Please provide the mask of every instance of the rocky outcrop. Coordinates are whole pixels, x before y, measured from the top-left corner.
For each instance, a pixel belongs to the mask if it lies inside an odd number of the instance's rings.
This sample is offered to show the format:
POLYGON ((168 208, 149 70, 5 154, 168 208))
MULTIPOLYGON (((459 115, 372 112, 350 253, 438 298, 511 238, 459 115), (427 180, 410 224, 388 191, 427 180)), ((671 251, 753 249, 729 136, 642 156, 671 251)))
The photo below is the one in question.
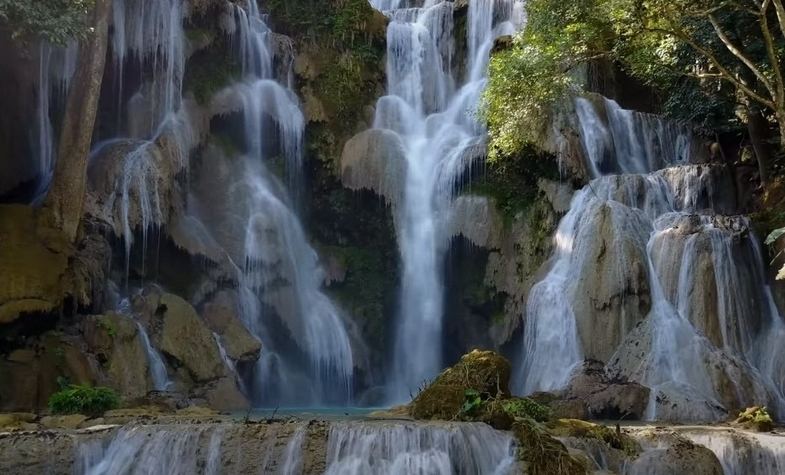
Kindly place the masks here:
POLYGON ((641 474, 655 473, 663 475, 679 475, 687 473, 698 475, 720 475, 724 473, 722 465, 716 456, 708 448, 694 443, 678 434, 671 432, 652 430, 636 434, 636 438, 646 450, 640 457, 631 463, 626 472, 634 475, 641 474))
POLYGON ((251 362, 257 360, 262 349, 261 342, 248 331, 239 317, 238 298, 237 293, 230 291, 221 291, 205 304, 201 314, 210 329, 218 335, 227 354, 232 360, 242 362, 251 362))
POLYGON ((15 321, 23 313, 49 312, 61 304, 65 295, 66 283, 66 273, 71 247, 57 230, 44 224, 38 211, 31 207, 20 205, 2 205, 0 211, 0 276, 3 276, 3 283, 0 287, 0 325, 15 321))
POLYGON ((651 298, 649 286, 648 259, 645 248, 652 228, 641 212, 610 201, 599 205, 599 209, 587 211, 580 229, 579 235, 575 237, 574 262, 576 269, 575 279, 570 297, 583 352, 586 358, 607 361, 630 330, 646 317, 651 307, 651 298))
POLYGON ((78 339, 53 330, 43 335, 30 345, 10 352, 0 361, 0 403, 0 410, 11 411, 36 409, 41 410, 47 407, 49 397, 60 389, 59 385, 63 382, 69 382, 73 384, 94 384, 97 379, 95 365, 84 352, 78 339))
POLYGON ((117 314, 90 316, 83 318, 80 324, 83 335, 88 351, 95 355, 105 372, 105 379, 102 384, 114 388, 123 399, 128 400, 144 397, 153 388, 150 375, 147 357, 137 324, 130 317, 117 314))
POLYGON ((491 397, 499 399, 509 397, 509 381, 511 369, 510 364, 505 358, 493 352, 475 350, 462 357, 458 363, 442 372, 433 383, 424 388, 414 399, 409 406, 411 415, 417 419, 429 419, 452 420, 461 412, 467 390, 475 391, 483 400, 491 397))
POLYGON ((225 368, 215 341, 212 335, 191 305, 176 295, 163 293, 155 302, 152 324, 156 330, 153 337, 161 351, 184 368, 195 383, 202 383, 216 380, 224 375, 225 368))
POLYGON ((650 390, 640 384, 620 378, 612 378, 606 371, 602 363, 597 361, 587 361, 580 372, 573 377, 566 389, 551 394, 543 393, 531 396, 536 400, 548 405, 557 417, 599 420, 642 420, 645 416, 650 390))
POLYGON ((340 161, 341 177, 344 186, 353 190, 368 189, 384 197, 393 204, 399 203, 403 195, 406 172, 406 157, 400 137, 393 131, 382 129, 370 129, 358 134, 348 141, 344 146, 340 161))

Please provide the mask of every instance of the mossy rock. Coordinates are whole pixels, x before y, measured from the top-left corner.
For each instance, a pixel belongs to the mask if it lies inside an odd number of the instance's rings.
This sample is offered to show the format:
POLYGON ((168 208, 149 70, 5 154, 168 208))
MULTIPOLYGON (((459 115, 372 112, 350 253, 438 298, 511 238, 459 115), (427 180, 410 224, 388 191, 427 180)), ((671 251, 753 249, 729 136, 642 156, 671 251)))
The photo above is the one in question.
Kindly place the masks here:
POLYGON ((639 444, 631 436, 602 425, 575 419, 559 419, 549 423, 546 427, 548 432, 555 437, 564 437, 587 438, 599 440, 605 443, 612 448, 623 451, 627 455, 634 457, 641 453, 642 450, 639 444))
POLYGON ((410 405, 410 414, 417 419, 428 419, 451 420, 458 418, 461 413, 467 391, 473 391, 479 394, 483 400, 492 399, 504 399, 510 397, 509 382, 511 370, 510 364, 505 358, 494 352, 475 350, 463 356, 457 364, 441 373, 434 382, 417 395, 410 405))
POLYGON ((771 432, 774 428, 774 423, 771 417, 765 407, 753 406, 741 412, 738 417, 734 422, 734 424, 739 425, 746 429, 761 432, 771 432))
POLYGON ((550 435, 539 425, 534 421, 527 419, 520 419, 513 424, 512 430, 519 444, 518 458, 526 467, 525 473, 533 475, 582 475, 588 473, 588 469, 584 463, 571 456, 566 447, 558 440, 550 435))
POLYGON ((47 312, 52 311, 61 304, 65 291, 65 277, 69 257, 72 251, 64 236, 55 229, 49 227, 34 208, 22 205, 1 205, 0 210, 0 273, 3 278, 3 284, 0 288, 0 324, 14 322, 22 313, 47 312))

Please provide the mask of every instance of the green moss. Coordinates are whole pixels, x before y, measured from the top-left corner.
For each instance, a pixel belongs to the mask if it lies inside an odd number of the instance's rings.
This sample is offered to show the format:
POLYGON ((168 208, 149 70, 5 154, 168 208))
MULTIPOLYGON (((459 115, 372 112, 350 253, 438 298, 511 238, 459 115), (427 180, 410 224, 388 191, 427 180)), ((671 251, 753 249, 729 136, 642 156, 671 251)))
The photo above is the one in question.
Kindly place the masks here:
POLYGON ((620 450, 633 457, 637 456, 641 451, 640 445, 630 436, 605 426, 575 419, 559 419, 548 424, 547 428, 549 433, 556 437, 566 437, 589 438, 602 441, 612 448, 620 450))
POLYGON ((514 434, 519 444, 518 458, 526 465, 526 473, 534 475, 582 475, 588 473, 587 467, 578 460, 572 457, 564 445, 545 431, 543 427, 531 419, 520 419, 515 422, 512 428, 514 434))
POLYGON ((527 398, 513 398, 501 402, 504 410, 514 418, 525 418, 532 419, 539 422, 544 422, 549 420, 552 415, 550 408, 531 399, 527 398))
MULTIPOLYGON (((199 104, 206 105, 214 94, 234 81, 240 78, 241 74, 240 64, 233 57, 226 39, 222 37, 220 41, 215 42, 209 47, 194 54, 189 60, 186 66, 183 85, 185 90, 193 93, 195 98, 199 104)), ((202 32, 193 34, 207 34, 202 32)))
POLYGON ((527 210, 537 199, 539 192, 538 184, 539 179, 560 180, 557 159, 550 155, 538 151, 532 146, 526 146, 523 152, 517 156, 502 160, 488 163, 486 173, 469 187, 468 193, 493 198, 506 226, 510 225, 516 216, 520 213, 527 210))
POLYGON ((383 340, 385 326, 384 315, 384 308, 386 289, 395 283, 390 281, 389 274, 385 272, 386 263, 383 255, 376 250, 356 247, 327 246, 323 253, 339 260, 342 267, 346 268, 346 276, 343 282, 337 284, 331 288, 330 292, 355 319, 362 322, 364 330, 374 341, 379 342, 383 340))

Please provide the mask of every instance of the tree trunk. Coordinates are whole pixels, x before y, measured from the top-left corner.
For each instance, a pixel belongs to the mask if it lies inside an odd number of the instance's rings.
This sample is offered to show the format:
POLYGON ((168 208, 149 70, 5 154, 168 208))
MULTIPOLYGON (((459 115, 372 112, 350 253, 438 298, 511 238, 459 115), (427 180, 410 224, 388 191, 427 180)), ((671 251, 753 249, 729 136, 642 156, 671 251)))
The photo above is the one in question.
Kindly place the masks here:
POLYGON ((772 152, 769 142, 770 134, 769 125, 759 108, 754 103, 750 103, 746 106, 748 115, 747 126, 748 132, 753 149, 757 160, 761 182, 764 183, 768 181, 770 177, 770 167, 772 156, 772 152))
POLYGON ((80 45, 77 67, 67 99, 66 108, 59 142, 58 155, 51 188, 44 203, 44 207, 54 225, 62 230, 69 242, 75 242, 83 210, 86 190, 88 160, 101 89, 106 58, 111 0, 96 0, 91 19, 92 30, 87 37, 80 45))

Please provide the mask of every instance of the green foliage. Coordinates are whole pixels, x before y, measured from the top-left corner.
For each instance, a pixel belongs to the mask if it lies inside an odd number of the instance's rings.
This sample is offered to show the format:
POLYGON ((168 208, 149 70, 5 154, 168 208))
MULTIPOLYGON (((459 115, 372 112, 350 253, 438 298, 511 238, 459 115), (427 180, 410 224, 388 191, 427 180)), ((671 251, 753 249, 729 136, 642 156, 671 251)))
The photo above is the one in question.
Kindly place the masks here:
POLYGON ((193 92, 195 98, 199 104, 206 105, 214 94, 240 77, 241 73, 240 65, 231 55, 227 55, 225 41, 215 44, 209 48, 198 52, 189 59, 184 78, 184 90, 193 92))
POLYGON ((97 321, 97 325, 106 332, 109 336, 113 338, 116 334, 116 329, 112 322, 107 319, 100 319, 97 321))
MULTIPOLYGON (((773 246, 785 233, 785 227, 776 229, 770 233, 765 241, 766 245, 773 246)), ((779 280, 785 280, 785 264, 777 274, 776 279, 779 280)))
POLYGON ((52 395, 49 400, 48 405, 50 411, 55 414, 83 414, 91 416, 97 416, 108 410, 116 409, 119 405, 119 399, 116 393, 112 389, 104 387, 94 387, 83 385, 72 385, 52 395))
POLYGON ((776 84, 780 67, 779 60, 772 61, 764 40, 765 17, 771 24, 773 55, 778 58, 785 47, 785 38, 775 25, 777 21, 772 6, 764 14, 734 2, 719 2, 715 0, 654 0, 643 2, 632 0, 579 0, 572 2, 557 0, 530 0, 527 4, 528 23, 524 31, 515 37, 511 48, 496 53, 491 61, 489 86, 485 94, 483 111, 490 130, 490 155, 492 160, 514 156, 527 143, 536 143, 540 140, 554 106, 566 94, 579 91, 583 85, 577 76, 580 67, 601 60, 617 65, 633 78, 657 90, 662 96, 665 112, 679 119, 699 122, 708 128, 723 130, 737 129, 742 125, 734 110, 744 96, 751 99, 755 93, 765 99, 770 98, 768 88, 762 86, 764 79, 776 84), (754 74, 725 43, 732 44, 760 74, 754 74))
POLYGON ((531 144, 521 144, 515 155, 508 156, 503 160, 494 160, 489 163, 485 174, 470 185, 469 193, 493 198, 504 220, 505 225, 509 225, 518 213, 527 210, 537 198, 539 191, 537 183, 540 178, 555 180, 560 179, 557 161, 554 157, 537 151, 531 144))
POLYGON ((473 415, 477 413, 482 409, 484 402, 481 396, 480 392, 474 389, 466 389, 464 392, 464 402, 461 408, 461 415, 468 416, 473 415))
POLYGON ((28 35, 41 35, 49 41, 58 44, 64 44, 69 40, 75 38, 82 38, 88 31, 85 18, 93 4, 93 0, 0 0, 0 18, 11 30, 12 36, 17 37, 28 35))
POLYGON ((765 407, 753 406, 739 413, 739 417, 736 419, 735 423, 743 425, 761 432, 767 432, 772 430, 774 426, 774 422, 770 415, 765 407))
POLYGON ((513 417, 516 418, 528 418, 540 422, 548 421, 552 416, 552 412, 550 408, 531 399, 527 398, 515 398, 503 401, 502 400, 502 405, 505 411, 513 417))
POLYGON ((285 28, 283 33, 294 33, 319 41, 328 41, 334 46, 341 44, 352 44, 367 37, 366 32, 374 12, 367 0, 268 0, 264 5, 275 19, 281 22, 285 28))

